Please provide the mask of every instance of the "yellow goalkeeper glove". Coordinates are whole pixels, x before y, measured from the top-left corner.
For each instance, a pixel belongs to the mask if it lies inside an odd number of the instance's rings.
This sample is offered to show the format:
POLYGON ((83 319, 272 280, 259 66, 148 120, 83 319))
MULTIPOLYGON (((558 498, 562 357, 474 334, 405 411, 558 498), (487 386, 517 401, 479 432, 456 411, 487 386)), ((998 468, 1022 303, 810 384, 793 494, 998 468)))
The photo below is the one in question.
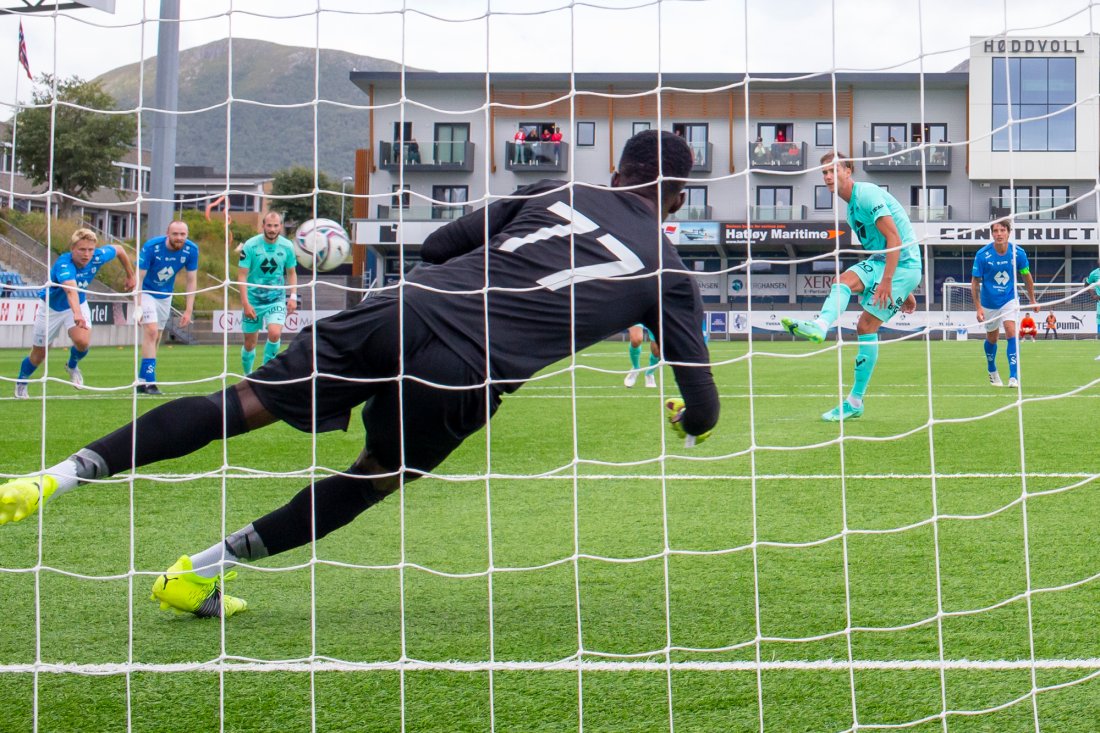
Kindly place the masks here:
POLYGON ((707 440, 711 435, 713 431, 707 431, 700 435, 696 436, 688 434, 684 429, 682 425, 682 420, 686 409, 683 400, 676 398, 669 398, 665 402, 666 417, 670 425, 676 434, 683 437, 685 447, 691 448, 707 440))

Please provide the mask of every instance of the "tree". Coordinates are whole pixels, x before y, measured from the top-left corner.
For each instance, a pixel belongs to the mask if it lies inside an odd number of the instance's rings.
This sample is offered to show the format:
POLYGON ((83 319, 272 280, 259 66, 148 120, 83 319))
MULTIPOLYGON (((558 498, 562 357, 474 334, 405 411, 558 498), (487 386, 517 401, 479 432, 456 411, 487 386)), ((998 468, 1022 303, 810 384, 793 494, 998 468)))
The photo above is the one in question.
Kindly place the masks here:
MULTIPOLYGON (((339 194, 329 194, 319 193, 316 197, 316 213, 314 209, 314 193, 315 183, 313 170, 305 167, 297 166, 275 172, 272 188, 273 197, 270 208, 281 213, 289 228, 313 218, 326 218, 336 221, 340 220, 341 207, 339 194), (277 198, 284 196, 297 196, 297 198, 277 198)), ((317 190, 339 192, 339 184, 322 172, 316 172, 316 186, 317 190)))
POLYGON ((103 114, 116 108, 114 98, 102 89, 98 82, 85 81, 77 77, 56 81, 51 74, 38 76, 38 86, 32 95, 33 108, 19 111, 16 124, 17 145, 16 156, 23 174, 36 186, 49 182, 55 190, 63 194, 57 202, 63 214, 68 214, 78 199, 86 200, 100 188, 119 189, 119 173, 111 163, 122 159, 133 147, 137 129, 134 117, 126 114, 103 114))

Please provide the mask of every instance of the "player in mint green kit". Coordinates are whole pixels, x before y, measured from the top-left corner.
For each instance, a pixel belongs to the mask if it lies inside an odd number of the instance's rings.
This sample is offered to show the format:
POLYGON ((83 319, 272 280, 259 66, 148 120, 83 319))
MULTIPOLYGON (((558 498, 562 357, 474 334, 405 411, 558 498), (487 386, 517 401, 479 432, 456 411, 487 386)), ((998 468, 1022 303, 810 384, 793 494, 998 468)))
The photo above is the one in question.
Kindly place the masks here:
POLYGON ((282 216, 276 212, 269 212, 263 218, 263 232, 246 241, 240 252, 238 279, 242 300, 244 343, 241 354, 242 373, 247 376, 253 369, 259 329, 266 325, 267 333, 263 361, 264 365, 278 354, 281 344, 281 333, 287 315, 294 312, 297 304, 296 260, 292 243, 282 235, 282 216))
MULTIPOLYGON (((1097 321, 1097 328, 1098 338, 1100 338, 1100 266, 1089 273, 1085 280, 1085 285, 1094 285, 1093 292, 1094 297, 1097 301, 1096 307, 1097 321)), ((1100 354, 1094 359, 1100 362, 1100 354)))
POLYGON ((827 153, 822 159, 824 181, 828 188, 848 203, 847 220, 864 248, 877 253, 846 270, 832 287, 819 315, 812 321, 783 319, 783 325, 792 335, 820 343, 845 310, 852 295, 858 295, 863 311, 857 323, 858 350, 856 355, 854 382, 848 397, 837 407, 823 414, 821 419, 832 422, 861 417, 864 411, 863 398, 878 358, 878 329, 899 311, 907 313, 914 311, 917 304, 912 294, 922 279, 922 260, 915 233, 905 210, 891 194, 876 185, 852 180, 853 162, 842 154, 827 153))

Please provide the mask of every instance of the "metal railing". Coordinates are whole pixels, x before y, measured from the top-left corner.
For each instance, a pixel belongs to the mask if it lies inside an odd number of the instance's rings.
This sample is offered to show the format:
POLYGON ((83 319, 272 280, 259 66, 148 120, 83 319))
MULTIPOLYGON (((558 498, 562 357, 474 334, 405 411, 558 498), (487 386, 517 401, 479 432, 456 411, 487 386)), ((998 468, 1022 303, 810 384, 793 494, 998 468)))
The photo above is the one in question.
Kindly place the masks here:
POLYGON ((1017 219, 1046 220, 1076 220, 1078 215, 1077 204, 1061 197, 1057 198, 1041 197, 1005 197, 990 197, 990 217, 995 219, 1013 216, 1017 219))
POLYGON ((926 206, 912 205, 908 207, 908 214, 911 221, 945 221, 951 218, 951 205, 935 206, 926 206))
POLYGON ((505 143, 505 169, 520 172, 565 172, 568 168, 568 143, 562 142, 525 142, 511 141, 505 143))
POLYGON ((402 168, 412 171, 421 170, 437 170, 473 171, 474 157, 474 143, 470 141, 430 141, 426 143, 414 142, 381 141, 379 145, 379 168, 392 171, 402 168))
POLYGON ((759 205, 750 207, 750 216, 753 221, 789 221, 802 219, 806 219, 806 208, 804 205, 798 206, 768 206, 759 205))
POLYGON ((423 206, 397 207, 389 205, 377 205, 377 219, 395 221, 399 219, 409 221, 451 220, 459 218, 472 210, 471 205, 461 204, 447 206, 443 205, 423 206))
POLYGON ((797 171, 806 169, 806 154, 807 146, 805 142, 792 141, 776 142, 769 143, 752 143, 749 150, 751 167, 755 170, 797 171))
POLYGON ((914 172, 923 169, 930 172, 951 172, 952 147, 945 143, 924 145, 900 142, 863 141, 863 169, 867 171, 888 172, 914 172))

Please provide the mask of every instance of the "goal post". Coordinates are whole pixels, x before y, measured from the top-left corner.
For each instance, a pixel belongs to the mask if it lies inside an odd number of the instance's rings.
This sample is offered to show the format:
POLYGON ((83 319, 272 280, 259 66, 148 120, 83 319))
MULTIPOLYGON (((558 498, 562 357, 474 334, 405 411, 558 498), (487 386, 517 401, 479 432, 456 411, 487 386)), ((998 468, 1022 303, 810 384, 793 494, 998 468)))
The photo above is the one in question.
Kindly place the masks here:
MULTIPOLYGON (((1038 311, 1031 308, 1026 288, 1023 284, 1018 285, 1017 294, 1021 306, 1020 319, 1026 313, 1031 313, 1039 328, 1040 335, 1044 335, 1046 318, 1054 313, 1058 338, 1091 339, 1097 336, 1097 300, 1094 287, 1080 283, 1036 283, 1034 287, 1038 311)), ((942 298, 945 324, 953 325, 957 328, 945 328, 944 332, 947 339, 984 336, 984 327, 977 322, 976 309, 969 282, 945 282, 942 287, 942 298)))

